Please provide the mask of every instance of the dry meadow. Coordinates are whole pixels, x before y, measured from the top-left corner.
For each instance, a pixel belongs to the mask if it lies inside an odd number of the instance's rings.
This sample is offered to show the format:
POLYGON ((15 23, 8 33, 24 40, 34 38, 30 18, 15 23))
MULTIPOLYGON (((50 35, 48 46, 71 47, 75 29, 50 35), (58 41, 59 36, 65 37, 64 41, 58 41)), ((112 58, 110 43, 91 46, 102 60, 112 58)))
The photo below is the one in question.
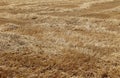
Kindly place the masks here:
POLYGON ((120 78, 120 0, 0 0, 0 78, 120 78))

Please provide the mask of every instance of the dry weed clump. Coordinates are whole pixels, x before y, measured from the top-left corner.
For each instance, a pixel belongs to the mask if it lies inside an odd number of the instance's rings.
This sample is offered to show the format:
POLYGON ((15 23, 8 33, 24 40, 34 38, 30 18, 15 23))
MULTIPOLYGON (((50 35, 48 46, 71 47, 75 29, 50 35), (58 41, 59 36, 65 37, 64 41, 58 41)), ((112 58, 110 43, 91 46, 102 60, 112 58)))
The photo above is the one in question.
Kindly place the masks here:
POLYGON ((9 33, 5 32, 7 33, 3 32, 5 33, 1 32, 0 35, 0 51, 16 52, 19 52, 29 50, 33 51, 34 49, 35 53, 37 51, 38 52, 42 51, 39 49, 41 48, 37 46, 39 45, 40 47, 41 43, 41 42, 36 40, 34 37, 30 37, 22 35, 20 35, 12 33, 9 33))

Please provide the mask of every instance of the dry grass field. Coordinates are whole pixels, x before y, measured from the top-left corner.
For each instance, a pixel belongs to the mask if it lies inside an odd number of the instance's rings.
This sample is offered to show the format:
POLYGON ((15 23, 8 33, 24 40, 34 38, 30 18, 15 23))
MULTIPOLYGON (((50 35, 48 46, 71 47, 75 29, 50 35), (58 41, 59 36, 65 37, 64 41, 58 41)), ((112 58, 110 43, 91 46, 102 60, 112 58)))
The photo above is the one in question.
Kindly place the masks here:
POLYGON ((0 78, 120 78, 120 0, 0 0, 0 78))

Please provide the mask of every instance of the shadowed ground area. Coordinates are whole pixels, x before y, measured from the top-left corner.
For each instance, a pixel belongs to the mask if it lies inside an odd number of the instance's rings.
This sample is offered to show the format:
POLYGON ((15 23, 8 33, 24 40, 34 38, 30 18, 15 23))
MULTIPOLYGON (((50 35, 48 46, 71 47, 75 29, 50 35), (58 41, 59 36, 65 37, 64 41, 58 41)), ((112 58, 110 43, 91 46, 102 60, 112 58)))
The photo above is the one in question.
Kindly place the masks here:
POLYGON ((120 76, 120 20, 120 1, 118 0, 61 0, 17 0, 1 0, 0 3, 0 78, 119 78, 120 76))

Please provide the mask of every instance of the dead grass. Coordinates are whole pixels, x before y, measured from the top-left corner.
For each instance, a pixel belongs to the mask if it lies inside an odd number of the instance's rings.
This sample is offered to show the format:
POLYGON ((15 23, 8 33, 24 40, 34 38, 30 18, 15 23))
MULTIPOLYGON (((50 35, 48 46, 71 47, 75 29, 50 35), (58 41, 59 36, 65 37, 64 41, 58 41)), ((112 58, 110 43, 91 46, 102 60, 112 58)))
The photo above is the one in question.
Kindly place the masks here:
POLYGON ((25 53, 11 53, 1 52, 0 57, 3 57, 0 59, 1 69, 1 77, 19 77, 30 78, 28 77, 33 76, 33 78, 38 78, 36 77, 44 78, 48 77, 53 78, 57 78, 55 77, 61 78, 65 77, 66 78, 74 77, 93 78, 98 77, 96 78, 114 77, 119 77, 120 72, 119 69, 119 65, 115 64, 113 64, 110 62, 106 62, 99 59, 76 52, 75 51, 67 50, 68 51, 63 51, 62 55, 51 55, 44 53, 38 54, 34 54, 31 52, 25 53), (110 68, 107 67, 109 66, 110 68))
POLYGON ((46 1, 42 0, 14 0, 16 1, 10 0, 6 0, 4 1, 0 1, 0 58, 0 78, 119 78, 120 76, 120 37, 119 31, 120 27, 119 12, 119 0, 79 0, 81 1, 76 0, 72 1, 73 0, 55 0, 57 1, 49 0, 46 1))

